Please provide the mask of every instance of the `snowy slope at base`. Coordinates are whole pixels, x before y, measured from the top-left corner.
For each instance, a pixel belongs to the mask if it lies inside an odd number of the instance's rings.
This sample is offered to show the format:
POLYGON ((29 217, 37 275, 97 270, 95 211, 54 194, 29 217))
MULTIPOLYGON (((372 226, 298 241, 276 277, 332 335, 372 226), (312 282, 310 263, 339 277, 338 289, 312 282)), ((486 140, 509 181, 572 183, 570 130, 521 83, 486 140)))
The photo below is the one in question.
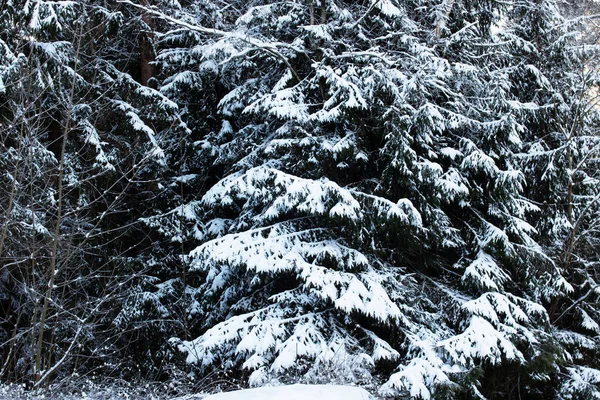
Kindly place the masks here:
POLYGON ((211 395, 203 400, 305 400, 316 400, 320 399, 335 400, 368 400, 373 398, 367 391, 361 388, 348 386, 324 385, 292 385, 288 386, 272 387, 249 389, 211 395))

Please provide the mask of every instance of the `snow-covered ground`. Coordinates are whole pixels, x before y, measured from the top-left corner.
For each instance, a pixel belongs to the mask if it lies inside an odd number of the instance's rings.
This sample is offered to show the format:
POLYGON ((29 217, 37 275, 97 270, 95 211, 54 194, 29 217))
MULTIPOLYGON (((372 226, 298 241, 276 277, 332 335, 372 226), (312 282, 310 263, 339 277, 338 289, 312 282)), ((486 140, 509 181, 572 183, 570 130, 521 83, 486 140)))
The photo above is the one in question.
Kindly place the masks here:
POLYGON ((206 400, 322 400, 369 400, 373 398, 367 391, 361 388, 348 386, 328 385, 291 385, 289 386, 271 387, 248 389, 211 395, 203 399, 206 400))
POLYGON ((156 388, 138 386, 134 387, 103 386, 94 384, 82 385, 79 390, 73 390, 69 393, 63 392, 54 392, 41 393, 28 392, 23 386, 0 384, 0 400, 371 400, 376 399, 364 389, 350 386, 330 385, 293 385, 239 390, 211 395, 207 395, 203 393, 186 395, 177 397, 167 395, 156 388))

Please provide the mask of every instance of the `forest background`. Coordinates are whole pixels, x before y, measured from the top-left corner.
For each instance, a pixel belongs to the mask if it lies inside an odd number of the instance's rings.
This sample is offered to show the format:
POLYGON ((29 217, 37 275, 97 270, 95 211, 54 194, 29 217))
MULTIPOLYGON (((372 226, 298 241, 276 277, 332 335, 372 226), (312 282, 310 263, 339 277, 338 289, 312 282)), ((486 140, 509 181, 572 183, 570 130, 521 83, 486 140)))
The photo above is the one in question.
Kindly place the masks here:
POLYGON ((600 263, 600 201, 597 15, 599 8, 595 1, 515 0, 295 0, 274 2, 257 0, 80 0, 2 0, 0 7, 0 273, 0 381, 40 390, 70 390, 81 381, 134 383, 140 392, 148 382, 159 382, 171 393, 293 383, 342 383, 362 386, 378 396, 430 399, 600 399, 600 263))

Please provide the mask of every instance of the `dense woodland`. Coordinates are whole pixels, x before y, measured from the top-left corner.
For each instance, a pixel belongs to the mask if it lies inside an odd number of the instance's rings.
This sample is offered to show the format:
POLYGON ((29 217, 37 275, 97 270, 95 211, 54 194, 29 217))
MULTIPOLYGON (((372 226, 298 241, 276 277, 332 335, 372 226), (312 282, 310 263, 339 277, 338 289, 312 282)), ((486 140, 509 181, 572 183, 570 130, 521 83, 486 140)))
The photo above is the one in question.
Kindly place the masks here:
POLYGON ((345 383, 363 386, 375 395, 410 399, 600 399, 600 150, 595 2, 542 0, 80 0, 0 0, 0 380, 39 389, 79 374, 134 381, 197 382, 205 387, 256 386, 291 383, 345 383))

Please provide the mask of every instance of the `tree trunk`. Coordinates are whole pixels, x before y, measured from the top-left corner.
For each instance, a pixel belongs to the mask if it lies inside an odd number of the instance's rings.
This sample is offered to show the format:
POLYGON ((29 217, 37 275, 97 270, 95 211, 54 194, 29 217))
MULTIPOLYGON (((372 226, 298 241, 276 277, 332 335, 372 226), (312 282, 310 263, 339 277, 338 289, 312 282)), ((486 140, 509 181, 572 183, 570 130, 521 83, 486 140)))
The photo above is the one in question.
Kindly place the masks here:
MULTIPOLYGON (((154 59, 153 42, 154 37, 153 33, 154 27, 153 17, 148 12, 142 12, 142 20, 149 30, 142 33, 141 45, 140 74, 140 81, 143 86, 147 86, 150 79, 154 77, 155 71, 153 63, 154 59)), ((141 4, 144 6, 150 6, 149 0, 142 0, 141 4)))

